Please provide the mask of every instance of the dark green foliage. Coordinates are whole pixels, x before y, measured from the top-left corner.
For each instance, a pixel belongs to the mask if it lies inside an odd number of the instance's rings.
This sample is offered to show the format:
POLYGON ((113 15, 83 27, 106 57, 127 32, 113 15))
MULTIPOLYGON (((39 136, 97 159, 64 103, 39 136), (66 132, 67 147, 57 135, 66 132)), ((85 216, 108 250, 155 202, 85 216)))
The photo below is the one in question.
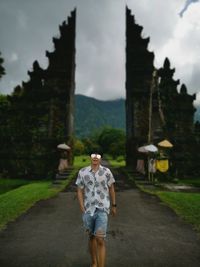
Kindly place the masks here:
POLYGON ((84 145, 85 149, 84 150, 84 154, 85 154, 89 155, 91 152, 92 151, 96 151, 94 150, 99 151, 100 149, 100 147, 98 143, 98 138, 96 139, 92 138, 94 137, 89 137, 87 138, 83 138, 82 141, 84 145))
POLYGON ((125 100, 121 99, 110 101, 103 101, 99 100, 89 97, 81 95, 75 95, 75 133, 78 138, 88 137, 94 132, 101 129, 106 126, 109 126, 113 128, 125 129, 125 100))
POLYGON ((0 54, 0 78, 1 80, 2 76, 6 74, 5 72, 5 68, 3 66, 4 60, 1 56, 1 51, 0 54))
POLYGON ((115 158, 120 155, 124 155, 125 151, 125 133, 123 130, 119 129, 108 128, 104 128, 100 134, 98 139, 98 143, 101 148, 102 148, 103 152, 112 155, 114 159, 115 158))
POLYGON ((104 154, 108 154, 112 156, 114 158, 118 157, 120 155, 124 155, 125 153, 125 134, 124 130, 120 129, 116 129, 109 127, 105 127, 98 131, 100 132, 94 134, 87 138, 82 138, 82 142, 84 145, 84 154, 88 154, 89 155, 91 151, 100 151, 104 154))
POLYGON ((125 154, 125 131, 121 129, 117 129, 109 127, 105 127, 100 130, 89 137, 85 138, 81 139, 83 140, 76 139, 74 149, 75 154, 78 155, 85 154, 89 155, 92 151, 99 151, 103 153, 104 154, 110 155, 115 159, 119 156, 120 156, 125 154))

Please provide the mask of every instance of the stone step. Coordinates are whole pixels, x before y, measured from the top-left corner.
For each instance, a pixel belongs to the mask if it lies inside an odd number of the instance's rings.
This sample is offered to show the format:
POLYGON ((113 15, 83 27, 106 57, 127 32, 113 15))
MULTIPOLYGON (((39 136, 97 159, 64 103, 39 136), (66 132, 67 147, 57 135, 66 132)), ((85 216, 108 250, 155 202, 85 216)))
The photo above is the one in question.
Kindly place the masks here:
POLYGON ((63 180, 67 179, 68 175, 64 175, 56 174, 55 180, 63 180))
POLYGON ((55 178, 57 180, 62 180, 67 179, 67 178, 71 172, 71 170, 67 170, 65 171, 60 173, 56 173, 55 178))
POLYGON ((62 180, 53 180, 52 184, 55 185, 60 185, 62 180))

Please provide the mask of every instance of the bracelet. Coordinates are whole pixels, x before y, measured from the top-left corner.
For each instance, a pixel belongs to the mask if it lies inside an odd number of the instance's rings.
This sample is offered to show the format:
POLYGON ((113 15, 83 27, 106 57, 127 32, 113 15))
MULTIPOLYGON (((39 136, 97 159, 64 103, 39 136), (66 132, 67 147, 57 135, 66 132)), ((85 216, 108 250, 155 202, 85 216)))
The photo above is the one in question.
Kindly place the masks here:
POLYGON ((112 204, 112 207, 117 207, 117 204, 112 204))

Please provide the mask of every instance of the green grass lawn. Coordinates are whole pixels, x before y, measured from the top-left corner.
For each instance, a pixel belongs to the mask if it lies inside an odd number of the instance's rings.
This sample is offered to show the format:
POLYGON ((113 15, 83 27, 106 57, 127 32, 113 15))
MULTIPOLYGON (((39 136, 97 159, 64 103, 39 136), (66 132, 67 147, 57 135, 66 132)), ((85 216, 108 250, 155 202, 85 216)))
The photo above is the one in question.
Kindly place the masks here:
MULTIPOLYGON (((5 228, 8 222, 13 221, 23 213, 25 212, 37 202, 37 201, 50 198, 56 195, 66 187, 71 181, 74 177, 77 172, 75 168, 69 176, 67 180, 62 181, 62 183, 58 186, 53 186, 52 181, 44 181, 26 182, 28 183, 17 188, 0 195, 0 229, 5 228)), ((20 185, 20 179, 15 183, 20 185)), ((7 179, 2 179, 1 184, 2 182, 7 179)), ((13 183, 14 185, 14 180, 13 183)), ((23 180, 22 183, 23 185, 23 180)))
MULTIPOLYGON (((90 157, 87 155, 83 155, 81 156, 76 156, 74 159, 74 166, 77 168, 82 168, 82 167, 90 165, 91 163, 90 157)), ((123 167, 125 166, 125 162, 124 157, 120 156, 118 158, 114 159, 110 156, 109 155, 105 155, 105 159, 109 162, 112 167, 123 167)))
POLYGON ((54 196, 64 189, 71 181, 75 176, 78 170, 82 167, 90 164, 90 158, 87 156, 78 156, 80 157, 75 157, 74 162, 74 168, 69 176, 67 180, 62 181, 58 186, 54 187, 51 180, 37 181, 33 181, 18 179, 8 179, 0 178, 0 229, 2 229, 6 226, 8 222, 13 221, 23 213, 25 212, 37 202, 37 201, 50 198, 54 196))
POLYGON ((90 165, 91 161, 90 162, 90 157, 87 155, 82 155, 80 156, 75 156, 74 161, 74 167, 78 169, 86 166, 90 165))
POLYGON ((23 185, 29 184, 31 182, 26 180, 20 179, 6 179, 0 178, 0 194, 6 193, 6 192, 19 187, 23 185))
POLYGON ((169 206, 181 217, 185 219, 185 220, 193 225, 195 229, 197 229, 200 233, 200 194, 196 193, 192 193, 172 192, 157 192, 156 195, 158 195, 161 200, 165 202, 169 206))
POLYGON ((111 158, 113 157, 108 157, 107 159, 111 166, 114 167, 125 167, 125 161, 123 156, 120 156, 115 159, 111 158))
POLYGON ((153 189, 147 189, 142 185, 140 185, 136 183, 138 187, 139 188, 143 191, 147 193, 156 195, 165 203, 176 212, 176 214, 180 216, 182 218, 187 222, 193 225, 193 226, 200 234, 200 194, 198 193, 173 192, 165 191, 161 191, 157 188, 153 189))

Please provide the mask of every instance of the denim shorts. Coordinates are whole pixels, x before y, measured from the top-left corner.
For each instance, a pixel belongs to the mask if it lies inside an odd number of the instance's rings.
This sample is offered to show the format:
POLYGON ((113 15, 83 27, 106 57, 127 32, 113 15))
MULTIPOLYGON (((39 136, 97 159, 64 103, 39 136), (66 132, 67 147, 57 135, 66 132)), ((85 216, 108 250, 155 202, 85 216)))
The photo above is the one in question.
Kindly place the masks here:
POLYGON ((108 220, 108 215, 105 211, 98 209, 96 209, 94 215, 92 216, 88 213, 84 213, 82 217, 83 219, 83 223, 85 228, 89 233, 91 235, 102 237, 106 237, 107 228, 108 220))

